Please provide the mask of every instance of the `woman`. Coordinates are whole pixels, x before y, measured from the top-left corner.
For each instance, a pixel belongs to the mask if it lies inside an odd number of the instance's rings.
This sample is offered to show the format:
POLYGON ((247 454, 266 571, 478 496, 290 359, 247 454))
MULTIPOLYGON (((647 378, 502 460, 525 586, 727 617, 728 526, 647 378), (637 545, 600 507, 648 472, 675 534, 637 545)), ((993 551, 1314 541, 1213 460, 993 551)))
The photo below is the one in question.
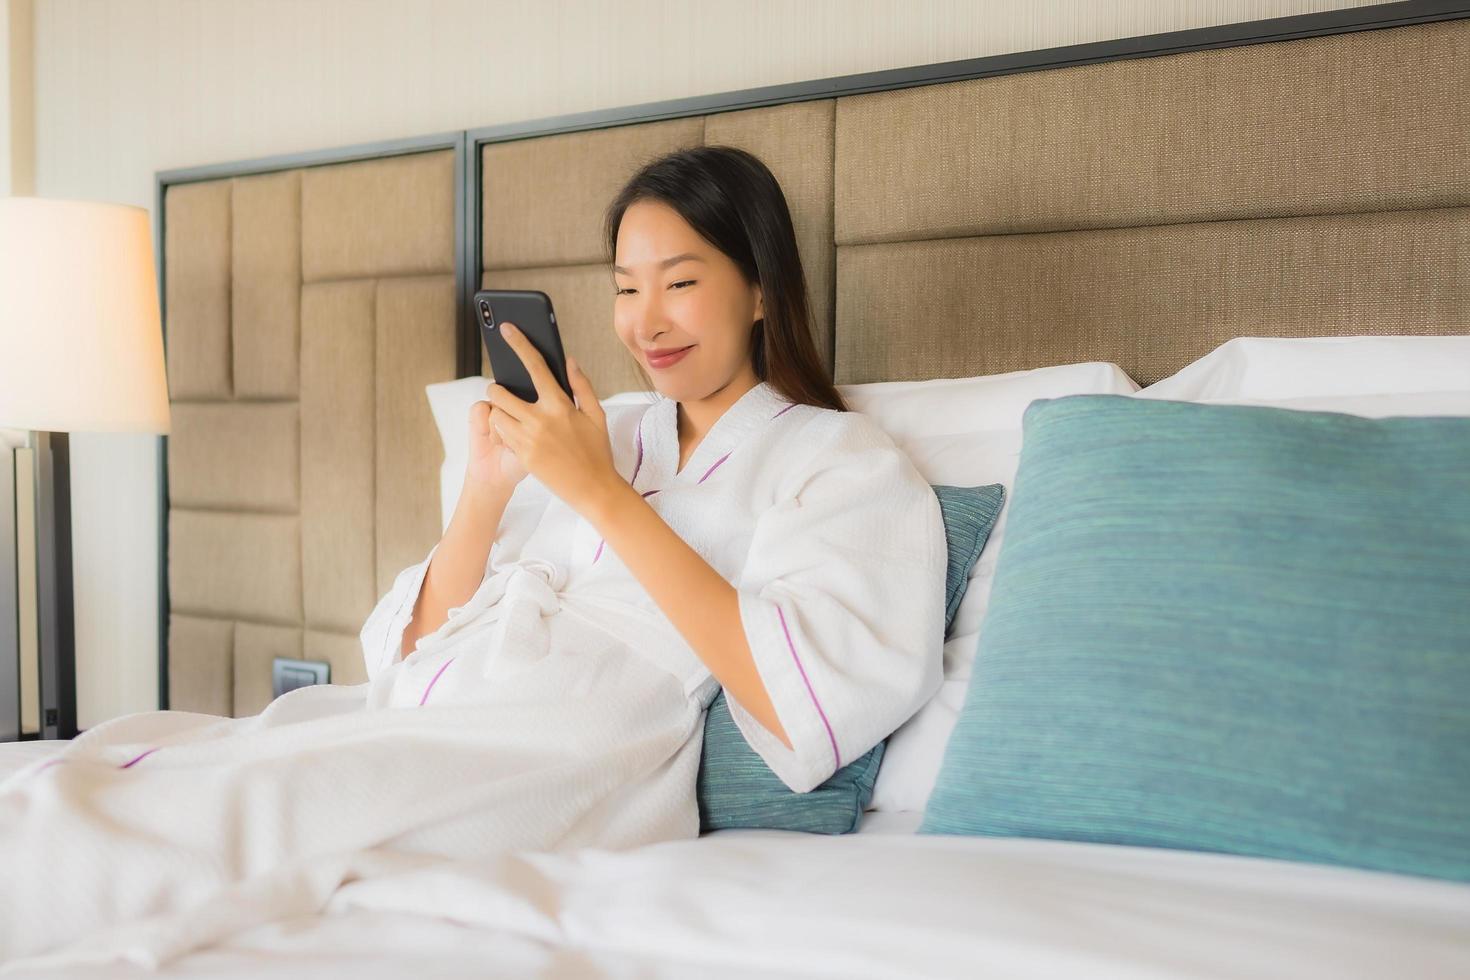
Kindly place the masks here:
POLYGON ((649 407, 607 414, 575 361, 568 364, 575 402, 559 390, 537 352, 510 326, 504 332, 536 381, 538 401, 526 404, 495 384, 470 415, 471 460, 453 519, 427 559, 401 572, 360 632, 370 680, 360 687, 301 687, 244 720, 163 711, 114 720, 84 733, 58 758, 0 784, 0 867, 25 890, 34 915, 0 916, 0 957, 49 947, 150 911, 175 914, 167 929, 131 934, 156 957, 259 917, 316 909, 344 876, 365 874, 362 855, 392 852, 474 859, 511 848, 623 847, 698 834, 695 785, 704 710, 722 685, 740 731, 791 789, 808 791, 896 728, 939 686, 946 549, 937 498, 909 461, 868 417, 847 412, 813 350, 804 282, 786 202, 774 177, 753 155, 727 147, 677 151, 646 166, 620 192, 606 217, 616 332, 662 397, 649 407), (206 898, 232 915, 190 915, 206 898))

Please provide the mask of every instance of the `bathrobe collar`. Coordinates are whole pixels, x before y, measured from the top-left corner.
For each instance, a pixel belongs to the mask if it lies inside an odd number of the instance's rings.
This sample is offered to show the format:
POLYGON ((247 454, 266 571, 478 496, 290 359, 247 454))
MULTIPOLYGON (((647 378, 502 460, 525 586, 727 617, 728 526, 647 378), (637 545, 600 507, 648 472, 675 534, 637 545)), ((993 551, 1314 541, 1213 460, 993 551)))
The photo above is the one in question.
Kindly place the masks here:
POLYGON ((656 490, 671 484, 698 484, 711 477, 722 463, 753 433, 762 429, 791 403, 764 380, 748 390, 719 417, 697 446, 685 467, 676 474, 679 452, 677 428, 677 400, 663 397, 644 414, 639 427, 644 457, 632 484, 641 491, 656 490))

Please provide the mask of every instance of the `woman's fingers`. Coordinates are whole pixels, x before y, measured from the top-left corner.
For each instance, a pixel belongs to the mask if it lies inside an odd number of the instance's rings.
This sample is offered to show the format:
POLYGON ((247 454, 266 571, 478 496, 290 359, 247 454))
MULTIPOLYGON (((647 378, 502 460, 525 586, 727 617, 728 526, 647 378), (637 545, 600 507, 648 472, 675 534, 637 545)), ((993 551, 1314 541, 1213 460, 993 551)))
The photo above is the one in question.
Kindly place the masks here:
POLYGON ((534 404, 521 400, 511 393, 506 386, 492 382, 485 387, 485 398, 492 408, 500 408, 501 416, 516 420, 528 419, 536 414, 534 404))
POLYGON ((589 379, 582 373, 578 364, 569 356, 567 360, 568 376, 579 409, 600 423, 605 423, 605 412, 593 389, 589 379))
POLYGON ((492 429, 502 442, 514 450, 519 446, 522 440, 523 430, 523 424, 498 406, 493 406, 490 413, 490 422, 492 429))
POLYGON ((520 359, 531 377, 539 399, 545 400, 559 398, 566 402, 566 395, 552 374, 539 350, 534 346, 514 324, 507 321, 502 323, 500 328, 502 335, 520 359))

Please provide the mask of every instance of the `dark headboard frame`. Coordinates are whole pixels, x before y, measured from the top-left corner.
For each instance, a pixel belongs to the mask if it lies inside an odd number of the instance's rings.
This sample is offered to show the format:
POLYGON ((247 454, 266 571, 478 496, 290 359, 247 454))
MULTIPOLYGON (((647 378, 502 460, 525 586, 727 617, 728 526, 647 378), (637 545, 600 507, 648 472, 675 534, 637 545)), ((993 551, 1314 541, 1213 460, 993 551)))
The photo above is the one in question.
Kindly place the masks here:
MULTIPOLYGON (((458 332, 456 358, 458 377, 477 376, 481 370, 479 335, 470 300, 478 286, 482 257, 483 148, 488 144, 737 110, 1100 63, 1470 18, 1470 0, 1410 0, 1257 21, 865 73, 530 120, 438 134, 158 172, 155 176, 154 235, 160 302, 166 300, 164 254, 166 188, 176 184, 445 149, 454 150, 454 261, 458 332)), ((167 435, 156 446, 159 481, 159 708, 169 707, 168 624, 169 620, 167 435)))

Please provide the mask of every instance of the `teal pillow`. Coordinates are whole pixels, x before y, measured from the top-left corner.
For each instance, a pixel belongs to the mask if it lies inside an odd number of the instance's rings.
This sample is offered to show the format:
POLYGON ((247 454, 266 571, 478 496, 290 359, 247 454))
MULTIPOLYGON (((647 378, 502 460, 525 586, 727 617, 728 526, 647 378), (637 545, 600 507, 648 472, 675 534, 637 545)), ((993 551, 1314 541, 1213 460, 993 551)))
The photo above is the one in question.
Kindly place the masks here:
POLYGON ((1465 418, 1368 418, 1262 407, 1212 406, 1111 396, 1075 396, 1034 402, 1026 412, 1012 510, 964 707, 952 735, 920 832, 1049 838, 1225 852, 1470 881, 1470 430, 1465 418))
POLYGON ((733 720, 722 689, 707 711, 697 787, 702 833, 720 829, 757 828, 836 834, 853 832, 872 795, 885 745, 883 741, 806 794, 793 793, 771 770, 747 742, 733 720))
MULTIPOLYGON (((872 796, 885 745, 883 741, 807 794, 796 794, 784 785, 746 741, 734 723, 722 690, 707 710, 697 789, 702 832, 720 829, 747 828, 779 829, 834 834, 853 832, 872 796)), ((935 486, 945 527, 948 556, 946 574, 946 635, 961 601, 970 572, 983 549, 1003 504, 1003 487, 997 484, 973 488, 935 486)))
POLYGON ((934 485, 933 489, 940 502, 948 550, 946 578, 946 608, 945 633, 947 637, 964 594, 969 576, 981 553, 998 518, 1004 502, 1004 487, 1000 483, 972 488, 934 485))

